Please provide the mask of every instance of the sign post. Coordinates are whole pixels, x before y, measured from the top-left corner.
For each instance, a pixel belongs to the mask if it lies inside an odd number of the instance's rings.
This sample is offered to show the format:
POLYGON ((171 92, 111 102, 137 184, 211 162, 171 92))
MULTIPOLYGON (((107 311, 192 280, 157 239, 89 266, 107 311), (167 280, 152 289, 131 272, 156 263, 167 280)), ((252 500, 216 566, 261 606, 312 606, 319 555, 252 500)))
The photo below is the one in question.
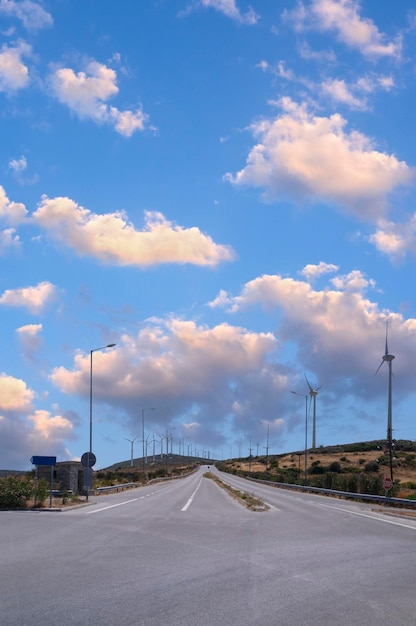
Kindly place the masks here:
POLYGON ((383 478, 383 487, 385 492, 385 496, 387 499, 388 491, 392 488, 393 482, 391 478, 386 476, 384 477, 383 478))
POLYGON ((83 473, 84 477, 84 484, 83 486, 86 491, 86 500, 88 501, 89 494, 89 490, 92 489, 93 477, 93 473, 92 468, 96 462, 96 456, 91 452, 85 452, 81 458, 81 462, 84 469, 83 473))
POLYGON ((56 456, 32 456, 30 460, 32 464, 36 466, 35 488, 34 499, 34 505, 36 506, 37 491, 38 473, 38 466, 51 466, 50 485, 50 508, 52 508, 52 503, 53 481, 53 468, 56 464, 56 456))

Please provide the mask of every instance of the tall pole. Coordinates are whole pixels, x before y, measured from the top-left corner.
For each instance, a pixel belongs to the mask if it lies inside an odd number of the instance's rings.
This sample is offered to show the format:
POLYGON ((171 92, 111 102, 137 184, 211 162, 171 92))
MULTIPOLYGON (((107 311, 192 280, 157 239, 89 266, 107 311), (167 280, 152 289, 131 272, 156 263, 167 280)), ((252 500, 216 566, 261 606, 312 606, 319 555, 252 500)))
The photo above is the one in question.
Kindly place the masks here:
MULTIPOLYGON (((107 348, 112 348, 117 344, 113 343, 101 347, 90 350, 90 382, 89 405, 89 450, 90 460, 91 462, 92 450, 92 434, 93 430, 92 423, 92 392, 93 370, 93 354, 94 352, 103 350, 107 348)), ((88 469, 92 474, 91 465, 88 469)), ((88 500, 88 486, 87 491, 86 499, 88 500)))
POLYGON ((156 409, 154 408, 142 408, 142 461, 143 479, 145 475, 145 443, 146 443, 146 452, 147 452, 147 442, 146 442, 145 441, 145 411, 152 411, 156 409))
POLYGON ((393 449, 392 426, 392 361, 394 360, 395 356, 389 353, 388 346, 388 325, 386 325, 386 332, 385 353, 382 358, 380 365, 376 372, 376 375, 384 362, 387 362, 389 370, 388 381, 388 405, 387 428, 387 437, 389 452, 390 478, 393 484, 393 449))
POLYGON ((260 423, 267 426, 267 430, 266 447, 266 476, 268 472, 269 450, 269 429, 270 425, 269 422, 260 421, 260 423))
POLYGON ((308 484, 307 483, 307 460, 308 438, 307 434, 308 430, 308 395, 303 394, 293 391, 291 391, 292 394, 300 396, 305 398, 305 437, 304 460, 304 485, 308 484))

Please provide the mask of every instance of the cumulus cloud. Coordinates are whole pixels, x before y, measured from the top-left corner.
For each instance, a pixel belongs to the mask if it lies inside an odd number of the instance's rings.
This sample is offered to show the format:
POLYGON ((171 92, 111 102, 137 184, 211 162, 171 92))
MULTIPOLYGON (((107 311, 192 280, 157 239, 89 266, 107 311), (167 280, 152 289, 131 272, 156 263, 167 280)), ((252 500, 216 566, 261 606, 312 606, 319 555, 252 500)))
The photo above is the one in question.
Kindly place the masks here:
POLYGON ((44 228, 55 241, 71 248, 82 256, 92 256, 103 262, 123 265, 149 266, 164 263, 187 263, 206 266, 215 266, 221 262, 231 260, 235 257, 230 247, 217 244, 208 236, 195 227, 186 229, 171 223, 161 213, 145 212, 145 228, 138 232, 123 211, 101 215, 95 214, 80 206, 70 199, 61 197, 50 199, 45 197, 33 217, 36 223, 44 228))
POLYGON ((279 314, 279 339, 282 344, 296 346, 298 363, 306 370, 311 370, 326 388, 328 393, 336 395, 371 398, 380 393, 380 384, 374 375, 383 353, 386 322, 388 318, 392 346, 400 357, 395 364, 397 375, 396 385, 405 396, 413 387, 412 381, 416 373, 414 354, 416 347, 416 319, 405 319, 399 314, 379 309, 378 304, 366 294, 376 288, 375 282, 357 269, 332 279, 330 285, 326 285, 320 290, 313 288, 309 283, 278 275, 263 275, 245 284, 239 295, 234 296, 223 292, 216 305, 226 307, 230 313, 236 314, 244 309, 261 306, 272 315, 279 314))
POLYGON ((38 3, 31 0, 0 0, 0 14, 19 19, 27 30, 32 31, 38 30, 42 28, 52 26, 53 22, 52 16, 38 3))
POLYGON ((16 233, 15 229, 10 228, 0 231, 0 255, 4 255, 11 250, 19 248, 21 244, 19 236, 16 233))
POLYGON ((11 469, 30 466, 30 457, 35 454, 43 454, 57 456, 59 460, 65 460, 70 457, 64 444, 65 440, 74 438, 74 427, 78 422, 78 417, 70 413, 60 413, 53 415, 47 411, 34 408, 35 394, 23 380, 15 378, 3 372, 0 376, 0 421, 2 444, 2 468, 11 469))
POLYGON ((335 102, 346 105, 354 109, 365 109, 367 105, 366 99, 357 97, 343 79, 328 79, 321 84, 322 91, 326 94, 335 102))
POLYGON ((43 410, 37 410, 27 417, 33 423, 34 429, 30 436, 31 439, 38 440, 40 439, 48 445, 52 442, 56 442, 60 443, 63 439, 69 439, 73 437, 73 433, 74 425, 69 419, 61 415, 56 415, 52 416, 49 411, 43 410))
POLYGON ((129 110, 120 111, 117 107, 107 105, 108 100, 118 94, 117 77, 116 72, 112 69, 93 60, 87 66, 85 70, 76 73, 70 68, 61 68, 56 70, 51 77, 52 88, 55 95, 60 102, 65 105, 82 119, 90 119, 99 124, 111 124, 119 134, 129 138, 136 131, 143 131, 148 125, 148 117, 140 107, 133 111, 129 110))
POLYGON ((56 287, 51 283, 47 281, 44 281, 35 286, 31 286, 27 287, 5 290, 0 297, 0 305, 17 308, 26 308, 30 313, 37 314, 41 314, 47 305, 51 303, 56 298, 58 291, 56 287))
POLYGON ((313 0, 307 5, 300 1, 294 11, 285 11, 284 18, 292 20, 297 30, 313 29, 321 32, 326 31, 334 32, 340 42, 351 48, 359 50, 363 56, 372 59, 383 57, 399 58, 401 53, 401 44, 400 37, 389 41, 386 36, 380 32, 372 20, 361 16, 359 3, 355 0, 313 0))
POLYGON ((24 204, 14 202, 9 200, 3 187, 0 184, 0 220, 12 225, 20 223, 24 221, 28 213, 27 209, 25 208, 24 204))
POLYGON ((27 67, 22 60, 22 56, 30 54, 31 48, 27 44, 21 43, 13 48, 3 44, 0 53, 0 92, 12 93, 27 86, 29 82, 29 72, 27 67))
POLYGON ((23 352, 25 358, 31 361, 35 360, 37 354, 43 343, 41 335, 42 329, 42 324, 29 324, 20 327, 16 330, 23 352))
POLYGON ((259 19, 259 17, 250 6, 246 13, 242 13, 234 0, 199 0, 199 5, 205 8, 212 8, 239 23, 251 25, 256 24, 259 19))
POLYGON ((273 119, 264 119, 252 124, 251 129, 258 143, 250 151, 245 167, 234 175, 228 174, 224 177, 236 186, 247 185, 264 188, 265 199, 289 197, 295 200, 326 201, 347 209, 360 219, 374 220, 383 216, 386 206, 386 197, 399 186, 412 184, 416 173, 404 162, 391 155, 377 151, 369 138, 357 131, 347 132, 346 121, 339 113, 323 118, 308 111, 306 105, 299 105, 288 98, 282 98, 279 103, 283 113, 273 119))
POLYGON ((0 374, 0 413, 20 413, 30 411, 32 407, 32 402, 34 398, 34 392, 26 386, 26 384, 23 380, 15 378, 4 373, 4 372, 0 374))
POLYGON ((333 264, 329 264, 321 261, 318 265, 314 264, 308 264, 302 269, 301 274, 306 278, 308 282, 312 282, 315 278, 319 277, 328 273, 332 273, 338 271, 339 267, 333 264))
MULTIPOLYGON (((209 426, 211 433, 219 433, 226 422, 249 422, 254 414, 269 414, 278 392, 287 381, 286 374, 273 364, 271 357, 278 345, 272 333, 258 333, 224 323, 213 327, 198 325, 194 321, 172 318, 167 320, 148 320, 146 326, 136 335, 124 334, 117 342, 117 347, 111 351, 97 352, 94 356, 94 397, 100 402, 124 408, 131 416, 132 424, 137 418, 137 404, 155 406, 151 419, 156 431, 175 422, 178 436, 193 424, 201 428, 209 426), (236 400, 240 409, 235 411, 236 400)), ((65 394, 89 396, 89 355, 80 353, 75 356, 74 369, 56 368, 51 374, 51 381, 65 394)))
POLYGON ((378 223, 376 231, 369 237, 369 241, 382 253, 387 255, 392 259, 401 259, 408 253, 414 256, 416 255, 416 214, 412 214, 406 222, 393 222, 382 218, 378 223))

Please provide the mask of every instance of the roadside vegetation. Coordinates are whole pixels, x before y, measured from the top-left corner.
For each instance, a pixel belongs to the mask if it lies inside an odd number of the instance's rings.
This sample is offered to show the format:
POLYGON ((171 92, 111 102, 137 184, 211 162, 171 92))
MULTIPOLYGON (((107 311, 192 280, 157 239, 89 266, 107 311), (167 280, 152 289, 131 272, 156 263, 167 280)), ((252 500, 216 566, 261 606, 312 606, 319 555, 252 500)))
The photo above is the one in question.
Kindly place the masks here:
MULTIPOLYGON (((287 454, 235 459, 216 463, 218 469, 238 475, 251 477, 272 482, 303 485, 362 494, 385 495, 382 477, 390 475, 390 460, 385 440, 324 447, 307 450, 307 468, 305 481, 305 456, 303 451, 287 454)), ((416 500, 416 442, 399 440, 395 444, 393 459, 394 484, 388 493, 392 496, 416 500)))
POLYGON ((251 510, 256 511, 265 511, 270 508, 260 499, 246 492, 243 492, 232 487, 213 474, 212 472, 205 472, 204 477, 211 479, 218 485, 227 492, 236 500, 251 510))
MULTIPOLYGON (((324 447, 307 450, 307 466, 305 478, 305 458, 304 451, 287 454, 235 459, 216 463, 218 469, 235 474, 280 483, 303 485, 349 492, 384 496, 383 477, 390 475, 390 457, 384 440, 324 447)), ((416 500, 416 442, 400 440, 395 442, 393 458, 393 469, 394 483, 388 495, 416 500)))

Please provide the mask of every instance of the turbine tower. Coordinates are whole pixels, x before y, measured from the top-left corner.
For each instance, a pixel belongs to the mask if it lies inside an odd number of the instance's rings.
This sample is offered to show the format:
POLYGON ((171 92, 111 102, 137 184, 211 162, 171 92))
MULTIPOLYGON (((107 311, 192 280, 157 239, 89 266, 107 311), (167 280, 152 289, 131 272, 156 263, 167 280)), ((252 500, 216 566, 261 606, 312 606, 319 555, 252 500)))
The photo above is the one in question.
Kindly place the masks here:
POLYGON ((387 428, 387 438, 389 450, 390 468, 390 477, 393 482, 393 455, 392 418, 392 362, 395 357, 394 355, 389 354, 388 347, 388 322, 386 328, 386 332, 385 353, 382 358, 382 360, 376 372, 376 375, 383 364, 387 362, 389 370, 388 381, 388 405, 387 428))
POLYGON ((315 389, 313 388, 305 375, 304 375, 309 389, 310 403, 313 401, 313 416, 312 439, 312 449, 316 449, 316 396, 318 395, 318 391, 321 387, 320 386, 315 389))

